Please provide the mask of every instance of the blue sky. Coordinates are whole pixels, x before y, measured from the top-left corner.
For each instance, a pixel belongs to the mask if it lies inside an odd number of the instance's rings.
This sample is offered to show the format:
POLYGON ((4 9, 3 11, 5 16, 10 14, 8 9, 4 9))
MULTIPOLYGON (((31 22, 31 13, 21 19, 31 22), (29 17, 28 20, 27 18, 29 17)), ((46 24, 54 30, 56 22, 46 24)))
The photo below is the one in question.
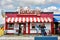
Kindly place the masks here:
POLYGON ((30 8, 35 9, 33 8, 39 7, 42 11, 47 12, 53 12, 60 13, 60 0, 0 0, 0 14, 1 18, 0 16, 1 21, 0 19, 0 24, 5 22, 3 22, 4 20, 4 18, 2 18, 1 13, 2 8, 5 12, 10 11, 10 12, 15 11, 16 11, 18 7, 23 6, 23 7, 30 6, 30 8))

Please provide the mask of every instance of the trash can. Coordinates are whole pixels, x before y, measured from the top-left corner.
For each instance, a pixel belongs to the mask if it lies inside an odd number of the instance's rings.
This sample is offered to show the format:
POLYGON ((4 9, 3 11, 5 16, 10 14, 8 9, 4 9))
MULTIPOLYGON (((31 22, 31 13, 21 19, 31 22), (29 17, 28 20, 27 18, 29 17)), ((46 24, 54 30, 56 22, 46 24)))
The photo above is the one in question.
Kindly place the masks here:
POLYGON ((4 31, 1 27, 0 29, 0 36, 3 36, 4 35, 4 31))
POLYGON ((1 28, 0 30, 0 37, 1 35, 1 28))
POLYGON ((3 37, 4 33, 4 30, 1 30, 1 34, 3 37))

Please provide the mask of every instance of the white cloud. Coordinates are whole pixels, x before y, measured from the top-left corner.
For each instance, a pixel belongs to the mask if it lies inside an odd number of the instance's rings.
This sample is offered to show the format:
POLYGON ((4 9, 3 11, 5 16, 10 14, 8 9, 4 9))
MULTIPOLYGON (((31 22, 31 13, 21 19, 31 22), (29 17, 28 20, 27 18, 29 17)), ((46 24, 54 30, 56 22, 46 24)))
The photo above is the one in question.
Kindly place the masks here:
POLYGON ((54 14, 60 14, 60 8, 54 7, 56 6, 49 6, 51 7, 45 8, 44 7, 43 12, 54 12, 54 14))
POLYGON ((54 6, 52 6, 47 8, 50 10, 56 10, 58 9, 54 6))
POLYGON ((43 9, 44 12, 48 12, 49 10, 46 8, 43 9))
MULTIPOLYGON (((2 0, 0 1, 1 4, 0 4, 3 8, 6 8, 7 7, 7 8, 13 8, 13 5, 17 5, 17 6, 33 6, 33 5, 37 5, 40 6, 40 5, 46 5, 46 4, 52 3, 53 4, 53 3, 60 3, 60 0, 2 0), (7 4, 8 6, 6 6, 7 4), (10 7, 9 7, 10 6, 10 7)), ((15 8, 15 7, 14 8, 15 8)))
POLYGON ((50 3, 54 4, 52 3, 60 3, 60 0, 3 0, 0 2, 2 3, 0 4, 5 6, 7 4, 15 3, 19 6, 24 5, 41 5, 45 4, 45 5, 50 3), (18 5, 19 4, 21 5, 18 5))
POLYGON ((60 7, 59 10, 60 12, 60 7))
POLYGON ((12 2, 12 0, 5 0, 8 2, 12 2))
POLYGON ((59 8, 58 8, 54 6, 49 6, 51 7, 45 8, 42 10, 45 12, 59 12, 60 11, 59 8))
POLYGON ((46 2, 46 0, 16 0, 14 1, 19 3, 19 4, 24 6, 25 5, 29 5, 27 6, 34 5, 39 5, 47 3, 46 2))
POLYGON ((7 3, 5 1, 1 1, 1 5, 5 5, 7 3))
POLYGON ((50 3, 54 4, 52 3, 60 3, 60 0, 14 0, 17 2, 21 4, 19 5, 23 4, 21 5, 41 5, 45 4, 45 5, 50 3))
POLYGON ((15 7, 11 4, 6 6, 8 10, 9 9, 13 9, 15 7))
POLYGON ((0 7, 4 9, 13 9, 14 5, 13 3, 12 5, 13 1, 14 0, 1 0, 0 3, 1 6, 0 7))
POLYGON ((54 12, 54 14, 60 14, 60 12, 54 12))
POLYGON ((13 2, 12 0, 2 0, 1 3, 2 6, 13 2))
POLYGON ((60 0, 50 0, 51 3, 55 3, 60 4, 60 0))

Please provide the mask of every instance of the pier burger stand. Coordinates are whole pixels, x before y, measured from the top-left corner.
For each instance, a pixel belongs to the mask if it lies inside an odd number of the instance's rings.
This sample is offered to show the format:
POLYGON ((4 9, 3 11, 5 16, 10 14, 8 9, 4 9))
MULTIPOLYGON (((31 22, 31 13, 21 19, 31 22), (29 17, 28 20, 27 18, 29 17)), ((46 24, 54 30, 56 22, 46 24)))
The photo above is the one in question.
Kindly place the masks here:
MULTIPOLYGON (((20 10, 15 12, 4 12, 6 13, 5 16, 6 14, 5 23, 5 28, 6 34, 18 34, 19 29, 23 35, 24 34, 37 34, 37 32, 35 28, 36 24, 40 25, 40 24, 44 23, 46 27, 46 29, 49 29, 50 30, 52 34, 54 34, 54 30, 53 27, 54 29, 53 16, 53 12, 42 12, 38 9, 34 9, 34 10, 26 8, 27 9, 24 9, 20 8, 20 10), (20 26, 20 29, 19 28, 20 26)), ((38 32, 41 33, 41 31, 38 32)))

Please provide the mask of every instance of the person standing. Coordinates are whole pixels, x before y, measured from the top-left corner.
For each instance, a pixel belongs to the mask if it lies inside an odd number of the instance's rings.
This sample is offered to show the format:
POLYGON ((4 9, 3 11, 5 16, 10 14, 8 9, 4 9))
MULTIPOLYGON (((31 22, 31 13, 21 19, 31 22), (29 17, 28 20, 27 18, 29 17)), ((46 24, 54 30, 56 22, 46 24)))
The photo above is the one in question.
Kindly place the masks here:
POLYGON ((21 27, 19 26, 18 36, 21 32, 21 27))
POLYGON ((19 35, 21 34, 21 29, 22 31, 21 27, 21 23, 19 26, 18 36, 19 35))
POLYGON ((41 33, 44 37, 46 35, 45 28, 46 28, 44 23, 43 23, 40 28, 41 29, 41 33))
POLYGON ((37 32, 38 35, 39 32, 39 26, 40 25, 36 24, 35 28, 37 32))

